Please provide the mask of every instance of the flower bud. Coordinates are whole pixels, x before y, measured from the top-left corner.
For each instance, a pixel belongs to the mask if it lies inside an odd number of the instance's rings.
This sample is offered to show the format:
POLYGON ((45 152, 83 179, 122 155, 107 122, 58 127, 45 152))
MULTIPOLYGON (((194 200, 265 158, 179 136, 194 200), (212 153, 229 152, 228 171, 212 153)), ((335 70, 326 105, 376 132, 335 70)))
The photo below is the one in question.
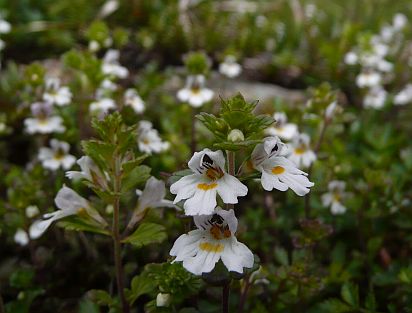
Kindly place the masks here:
POLYGON ((232 142, 240 142, 245 140, 244 135, 242 131, 238 129, 232 129, 228 135, 227 139, 232 142))
POLYGON ((158 293, 157 297, 156 298, 156 306, 159 307, 167 307, 169 306, 171 301, 171 297, 169 293, 158 293))

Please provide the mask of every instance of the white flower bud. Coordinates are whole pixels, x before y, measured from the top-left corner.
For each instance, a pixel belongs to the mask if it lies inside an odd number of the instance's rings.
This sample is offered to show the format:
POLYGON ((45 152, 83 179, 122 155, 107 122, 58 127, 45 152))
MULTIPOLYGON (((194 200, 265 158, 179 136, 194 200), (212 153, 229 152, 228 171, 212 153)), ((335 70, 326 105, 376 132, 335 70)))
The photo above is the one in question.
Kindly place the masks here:
POLYGON ((232 130, 231 130, 227 138, 229 141, 234 142, 240 142, 245 140, 244 135, 239 129, 234 129, 232 130))
POLYGON ((171 299, 171 295, 168 293, 158 293, 157 297, 156 298, 156 306, 159 307, 168 307, 170 305, 171 299))

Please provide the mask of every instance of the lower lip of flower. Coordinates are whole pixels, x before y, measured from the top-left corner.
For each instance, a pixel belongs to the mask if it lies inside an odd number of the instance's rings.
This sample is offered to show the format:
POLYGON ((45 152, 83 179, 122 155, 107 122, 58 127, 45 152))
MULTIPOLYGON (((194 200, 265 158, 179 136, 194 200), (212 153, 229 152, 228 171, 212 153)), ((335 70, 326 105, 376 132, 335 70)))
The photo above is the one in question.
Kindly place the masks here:
POLYGON ((283 167, 279 166, 274 166, 276 167, 273 167, 271 171, 272 171, 273 174, 277 175, 281 174, 285 172, 285 169, 283 167))
POLYGON ((201 244, 200 242, 199 248, 204 251, 217 253, 218 252, 222 252, 224 249, 224 245, 222 244, 214 244, 207 242, 202 242, 201 244))
POLYGON ((203 190, 208 191, 206 190, 210 190, 216 188, 218 184, 216 183, 211 183, 209 184, 205 183, 201 183, 197 185, 197 188, 203 190))
POLYGON ((306 151, 304 148, 296 148, 295 150, 295 154, 301 155, 302 154, 306 151))

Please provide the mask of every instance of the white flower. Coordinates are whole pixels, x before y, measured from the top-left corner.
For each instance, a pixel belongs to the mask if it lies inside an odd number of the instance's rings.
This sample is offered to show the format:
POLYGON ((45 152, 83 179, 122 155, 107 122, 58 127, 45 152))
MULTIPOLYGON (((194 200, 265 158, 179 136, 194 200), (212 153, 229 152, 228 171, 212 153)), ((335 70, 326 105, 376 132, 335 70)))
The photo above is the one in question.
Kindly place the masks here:
POLYGON ((68 154, 70 147, 68 143, 54 139, 53 138, 50 142, 51 149, 47 147, 42 147, 39 152, 38 157, 41 162, 43 167, 50 170, 54 171, 58 169, 58 168, 62 168, 66 170, 72 167, 76 160, 76 158, 72 155, 68 154))
POLYGON ((159 153, 164 151, 168 149, 170 145, 169 142, 162 141, 157 130, 153 128, 152 122, 146 121, 140 121, 138 129, 138 147, 140 151, 148 154, 155 153, 159 153))
POLYGON ((290 140, 295 136, 296 136, 298 132, 298 128, 296 124, 291 123, 287 123, 287 117, 285 113, 283 112, 276 112, 273 116, 276 122, 275 125, 270 127, 266 129, 266 134, 272 136, 277 136, 284 140, 290 140))
POLYGON ((295 163, 299 167, 308 167, 316 160, 316 156, 314 152, 310 148, 309 143, 310 145, 310 138, 306 133, 301 133, 293 139, 292 144, 288 146, 291 152, 288 159, 295 163))
POLYGON ((93 40, 89 42, 88 48, 91 52, 95 52, 99 50, 100 49, 100 45, 97 41, 93 40))
POLYGON ((381 74, 375 71, 369 71, 367 72, 363 72, 358 75, 356 79, 356 83, 358 87, 362 88, 367 87, 371 87, 378 86, 381 82, 381 78, 382 80, 381 74))
POLYGON ((394 104, 399 105, 404 105, 408 103, 412 102, 412 84, 408 84, 404 87, 405 88, 395 95, 394 100, 394 104))
POLYGON ((102 66, 102 70, 103 74, 110 76, 113 76, 121 79, 126 78, 129 74, 129 73, 128 69, 120 65, 118 59, 119 61, 119 54, 120 54, 118 50, 111 49, 106 52, 106 53, 103 60, 102 66))
POLYGON ((393 18, 393 25, 394 29, 398 31, 403 29, 408 23, 408 19, 407 18, 404 14, 400 13, 397 13, 393 18))
POLYGON ((18 228, 14 236, 14 241, 18 244, 22 246, 26 246, 29 242, 29 237, 28 233, 24 230, 20 228, 18 228))
POLYGON ((351 51, 350 51, 345 54, 344 61, 347 65, 353 65, 357 64, 359 59, 357 54, 355 52, 351 51))
POLYGON ((150 177, 147 181, 144 190, 136 190, 136 193, 139 197, 138 203, 136 208, 134 211, 129 223, 128 228, 132 228, 136 223, 144 217, 148 209, 153 208, 171 207, 179 210, 180 208, 175 205, 172 201, 164 199, 166 192, 165 183, 161 180, 159 180, 154 177, 150 177))
POLYGON ((108 174, 101 171, 100 169, 91 158, 87 156, 83 156, 76 162, 80 167, 81 171, 66 171, 66 175, 69 179, 78 180, 83 179, 93 183, 105 189, 107 186, 107 182, 109 178, 108 174))
POLYGON ((188 164, 189 168, 192 170, 193 174, 185 176, 170 186, 170 192, 177 195, 173 203, 177 203, 183 199, 187 199, 184 204, 185 214, 192 215, 211 214, 216 206, 216 196, 218 193, 224 203, 233 204, 238 203, 237 197, 244 196, 248 193, 248 188, 244 185, 235 177, 225 172, 225 160, 222 151, 212 151, 207 148, 200 152, 195 152, 188 164))
POLYGON ((26 207, 25 211, 26 217, 30 219, 34 217, 40 213, 40 212, 37 206, 35 205, 31 205, 27 207, 26 207))
POLYGON ((109 110, 112 110, 116 109, 116 105, 114 100, 110 98, 101 98, 90 104, 89 109, 89 110, 91 114, 95 114, 101 117, 108 113, 109 110))
POLYGON ((363 102, 363 106, 366 108, 370 108, 379 109, 383 107, 385 103, 387 95, 387 92, 381 86, 377 86, 370 89, 365 97, 363 102))
POLYGON ((219 72, 223 75, 232 78, 239 76, 242 70, 242 68, 240 64, 236 62, 236 58, 231 55, 229 55, 225 57, 224 62, 219 65, 219 72))
POLYGON ((158 293, 156 299, 156 306, 159 307, 168 307, 170 305, 171 299, 171 295, 168 293, 158 293))
POLYGON ((246 245, 237 241, 235 235, 238 223, 233 210, 227 211, 218 208, 209 215, 200 215, 194 217, 194 222, 197 228, 186 234, 181 235, 175 242, 169 254, 175 257, 174 262, 183 262, 183 267, 190 272, 196 275, 200 275, 203 273, 210 273, 214 268, 216 263, 221 259, 223 263, 229 271, 234 272, 243 273, 244 268, 251 268, 254 263, 254 258, 253 254, 246 245))
POLYGON ((193 107, 201 107, 205 103, 209 102, 213 99, 214 93, 211 89, 205 88, 205 77, 202 75, 192 75, 188 76, 185 87, 177 92, 177 97, 181 102, 186 102, 193 107))
POLYGON ((116 11, 119 7, 119 3, 118 0, 107 0, 101 8, 99 14, 99 18, 104 18, 110 15, 116 11))
POLYGON ((299 196, 303 196, 309 192, 314 183, 310 182, 306 173, 298 169, 294 163, 283 156, 284 146, 281 142, 278 137, 266 137, 263 143, 257 145, 253 151, 251 158, 254 168, 262 173, 261 180, 262 185, 265 190, 270 191, 274 189, 285 191, 290 188, 299 196))
POLYGON ((29 230, 30 238, 36 239, 40 237, 49 227, 53 222, 66 217, 73 215, 80 214, 84 214, 93 219, 101 225, 106 226, 107 224, 105 220, 101 217, 97 211, 90 206, 87 200, 80 196, 73 190, 65 186, 63 186, 56 195, 55 199, 55 203, 59 210, 55 211, 51 213, 44 214, 42 220, 37 220, 31 225, 29 230))
POLYGON ((397 30, 393 27, 389 25, 387 25, 381 28, 380 36, 384 42, 388 42, 392 41, 397 30))
POLYGON ((328 187, 329 191, 321 196, 323 206, 330 207, 331 209, 331 213, 335 215, 342 214, 346 212, 346 208, 341 202, 342 199, 346 197, 347 194, 343 191, 345 191, 346 183, 342 181, 333 181, 329 182, 328 187))
POLYGON ((57 78, 48 78, 46 81, 46 90, 44 94, 43 95, 43 100, 52 104, 56 104, 58 106, 63 106, 67 105, 71 102, 72 98, 72 94, 69 88, 65 86, 60 87, 60 80, 57 78))
POLYGON ((26 132, 30 134, 40 133, 43 134, 53 133, 54 132, 61 133, 65 131, 65 128, 63 124, 63 119, 59 116, 52 116, 52 105, 49 103, 42 103, 38 102, 31 105, 31 109, 33 118, 26 118, 24 121, 26 132))
POLYGON ((5 20, 0 17, 0 34, 9 33, 11 30, 11 24, 5 20))
POLYGON ((133 110, 137 113, 142 113, 145 109, 145 104, 144 102, 135 89, 127 89, 124 95, 124 99, 125 105, 131 106, 133 110))

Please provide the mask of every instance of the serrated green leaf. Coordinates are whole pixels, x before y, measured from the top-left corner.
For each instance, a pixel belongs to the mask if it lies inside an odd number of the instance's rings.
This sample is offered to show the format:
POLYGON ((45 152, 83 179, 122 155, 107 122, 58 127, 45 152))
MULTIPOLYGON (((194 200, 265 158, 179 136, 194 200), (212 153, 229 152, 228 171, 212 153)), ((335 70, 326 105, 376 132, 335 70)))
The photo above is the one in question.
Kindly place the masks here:
POLYGON ((77 215, 75 216, 70 216, 59 222, 58 225, 68 230, 77 231, 83 231, 96 233, 104 235, 110 235, 110 232, 106 229, 102 228, 102 226, 98 223, 91 219, 83 217, 77 215))
POLYGON ((141 295, 149 293, 153 291, 157 286, 156 287, 156 282, 150 277, 144 273, 143 273, 138 276, 136 276, 132 279, 131 284, 131 289, 125 291, 126 297, 130 304, 133 304, 141 295))
POLYGON ((107 171, 112 161, 113 155, 115 151, 116 147, 114 145, 100 141, 94 140, 82 141, 82 147, 85 154, 92 158, 98 167, 104 171, 107 171))
POLYGON ((145 245, 155 243, 159 243, 167 239, 167 236, 165 227, 161 225, 153 223, 142 223, 136 230, 133 234, 122 240, 123 243, 129 243, 139 248, 145 245))
POLYGON ((150 178, 150 174, 151 170, 152 169, 147 166, 143 165, 139 165, 128 172, 125 172, 122 178, 121 185, 121 191, 124 192, 130 191, 131 189, 135 188, 140 184, 141 184, 150 178))
POLYGON ((357 308, 359 305, 359 295, 358 286, 352 283, 348 282, 343 285, 341 291, 341 295, 344 301, 352 306, 357 308))

